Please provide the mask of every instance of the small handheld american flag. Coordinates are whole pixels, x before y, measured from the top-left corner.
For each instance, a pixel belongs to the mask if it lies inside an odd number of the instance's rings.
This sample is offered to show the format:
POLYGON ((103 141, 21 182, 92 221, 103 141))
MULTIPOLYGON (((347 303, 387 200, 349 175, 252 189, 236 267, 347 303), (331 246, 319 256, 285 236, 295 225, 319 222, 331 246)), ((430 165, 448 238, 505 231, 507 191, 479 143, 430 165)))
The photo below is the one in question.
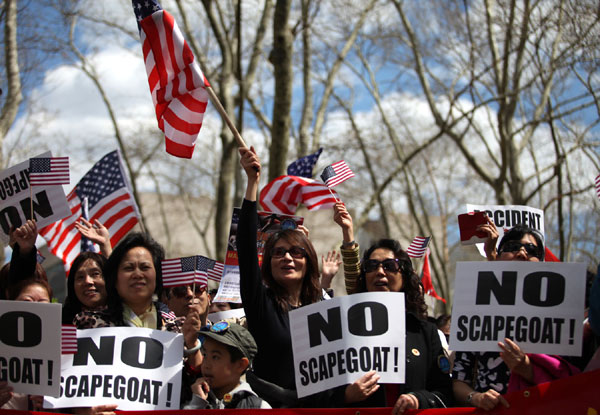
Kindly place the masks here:
POLYGON ((35 186, 62 185, 70 183, 69 168, 69 157, 44 157, 42 158, 30 158, 29 177, 30 185, 35 186))
POLYGON ((350 178, 355 177, 352 171, 343 159, 341 161, 334 163, 331 165, 326 167, 321 175, 321 178, 325 184, 329 187, 333 187, 341 183, 350 178))
POLYGON ((431 237, 416 236, 410 244, 406 250, 409 257, 416 258, 422 258, 425 253, 429 244, 431 237))

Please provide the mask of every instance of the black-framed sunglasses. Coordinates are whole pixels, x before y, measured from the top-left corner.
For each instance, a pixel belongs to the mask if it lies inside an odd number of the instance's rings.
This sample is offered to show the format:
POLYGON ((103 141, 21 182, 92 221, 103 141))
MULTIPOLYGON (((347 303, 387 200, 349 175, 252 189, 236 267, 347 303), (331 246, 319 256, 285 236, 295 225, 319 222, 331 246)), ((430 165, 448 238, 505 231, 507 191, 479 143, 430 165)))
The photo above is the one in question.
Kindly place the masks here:
MULTIPOLYGON (((171 289, 171 293, 175 296, 179 298, 183 298, 187 296, 188 292, 188 288, 192 291, 192 286, 190 285, 183 285, 181 286, 176 286, 171 289)), ((195 296, 199 296, 203 294, 207 289, 207 286, 198 284, 193 288, 195 296)))
POLYGON ((518 252, 523 246, 530 257, 535 257, 539 258, 539 250, 537 246, 532 243, 522 243, 519 241, 513 240, 515 241, 508 241, 504 244, 502 248, 502 252, 518 252))
POLYGON ((304 248, 297 246, 292 246, 291 248, 287 249, 283 247, 275 247, 271 249, 271 257, 276 258, 281 258, 285 256, 289 252, 292 258, 298 259, 306 257, 306 251, 304 248))
POLYGON ((379 268, 380 264, 385 272, 398 272, 401 267, 398 259, 393 258, 389 258, 382 261, 379 261, 374 259, 370 259, 366 260, 363 264, 363 268, 365 272, 371 272, 375 271, 379 268))

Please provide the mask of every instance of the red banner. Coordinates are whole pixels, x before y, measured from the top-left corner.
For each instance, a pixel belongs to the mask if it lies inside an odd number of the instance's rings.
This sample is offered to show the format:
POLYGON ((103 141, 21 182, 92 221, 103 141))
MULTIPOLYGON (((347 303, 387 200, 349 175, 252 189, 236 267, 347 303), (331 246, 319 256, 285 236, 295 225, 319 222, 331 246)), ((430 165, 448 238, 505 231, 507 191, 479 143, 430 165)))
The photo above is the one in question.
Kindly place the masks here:
MULTIPOLYGON (((412 410, 407 411, 405 415, 451 415, 460 414, 515 415, 562 414, 600 415, 600 393, 598 389, 600 382, 600 370, 596 370, 552 382, 546 383, 521 391, 505 395, 506 399, 510 404, 510 408, 506 408, 500 405, 492 411, 486 411, 473 408, 459 408, 412 410)), ((258 415, 267 413, 275 415, 310 415, 314 414, 337 415, 387 415, 391 414, 391 408, 329 408, 317 409, 278 409, 270 410, 248 409, 242 410, 232 409, 219 411, 223 413, 233 413, 243 415, 258 415)), ((214 415, 216 410, 170 410, 168 411, 152 411, 154 415, 214 415)), ((0 415, 16 414, 20 415, 58 415, 54 413, 0 410, 0 415)), ((127 415, 149 415, 150 411, 122 411, 127 415)))

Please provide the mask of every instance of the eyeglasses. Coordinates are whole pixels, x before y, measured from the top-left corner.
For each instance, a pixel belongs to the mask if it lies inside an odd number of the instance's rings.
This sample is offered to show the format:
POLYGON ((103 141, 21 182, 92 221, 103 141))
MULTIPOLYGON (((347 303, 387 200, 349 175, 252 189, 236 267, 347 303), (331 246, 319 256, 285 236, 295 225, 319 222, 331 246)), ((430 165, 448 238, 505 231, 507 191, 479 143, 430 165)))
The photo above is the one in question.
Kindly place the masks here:
POLYGON ((523 246, 526 251, 528 256, 536 257, 539 258, 539 251, 537 246, 532 243, 522 243, 519 241, 509 241, 504 244, 502 248, 502 252, 518 252, 523 246))
MULTIPOLYGON (((183 298, 187 296, 188 294, 188 288, 191 292, 193 286, 189 285, 185 285, 183 286, 178 286, 174 287, 171 289, 171 293, 175 296, 179 298, 183 298)), ((194 292, 195 296, 199 296, 203 294, 206 290, 206 286, 202 285, 196 285, 194 289, 194 292)))
POLYGON ((275 247, 271 249, 271 257, 276 258, 281 258, 285 256, 289 252, 292 258, 298 259, 306 257, 306 251, 304 248, 297 246, 292 246, 291 248, 287 249, 283 247, 275 247))
POLYGON ((398 272, 400 269, 400 264, 398 259, 394 259, 390 258, 391 259, 386 259, 382 261, 372 259, 366 260, 363 264, 363 268, 365 272, 372 272, 378 270, 379 266, 381 265, 384 271, 389 272, 398 272))

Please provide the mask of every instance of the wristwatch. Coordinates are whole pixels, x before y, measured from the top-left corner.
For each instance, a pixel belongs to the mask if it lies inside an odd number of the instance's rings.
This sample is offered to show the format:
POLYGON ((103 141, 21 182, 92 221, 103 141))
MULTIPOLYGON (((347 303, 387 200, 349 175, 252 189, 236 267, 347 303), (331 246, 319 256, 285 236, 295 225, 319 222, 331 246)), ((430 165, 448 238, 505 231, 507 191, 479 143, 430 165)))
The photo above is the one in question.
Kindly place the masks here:
POLYGON ((466 400, 468 402, 466 403, 471 403, 473 397, 476 392, 477 391, 473 391, 469 393, 466 400))

